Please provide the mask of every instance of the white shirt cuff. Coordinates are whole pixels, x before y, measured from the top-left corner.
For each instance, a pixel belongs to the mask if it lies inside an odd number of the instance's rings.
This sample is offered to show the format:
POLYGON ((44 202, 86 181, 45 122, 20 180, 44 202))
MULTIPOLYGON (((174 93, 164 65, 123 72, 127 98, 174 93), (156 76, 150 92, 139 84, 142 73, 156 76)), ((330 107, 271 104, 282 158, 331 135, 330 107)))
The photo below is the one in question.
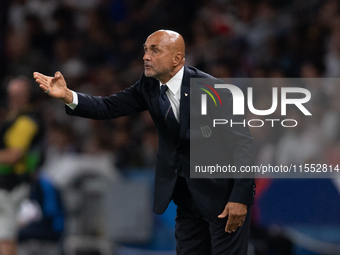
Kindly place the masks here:
POLYGON ((77 107, 78 103, 78 97, 76 92, 72 91, 71 91, 73 96, 73 100, 72 103, 68 104, 65 104, 73 110, 77 107))

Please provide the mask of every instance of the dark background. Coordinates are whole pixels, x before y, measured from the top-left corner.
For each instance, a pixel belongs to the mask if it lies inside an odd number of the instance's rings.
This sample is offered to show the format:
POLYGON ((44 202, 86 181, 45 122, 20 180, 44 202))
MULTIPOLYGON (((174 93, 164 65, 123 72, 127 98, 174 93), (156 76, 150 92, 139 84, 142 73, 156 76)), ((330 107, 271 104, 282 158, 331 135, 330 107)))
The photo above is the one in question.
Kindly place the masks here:
MULTIPOLYGON (((67 184, 63 182, 63 171, 51 166, 72 156, 105 157, 111 162, 110 170, 127 181, 143 180, 152 188, 152 175, 157 153, 157 132, 148 113, 144 113, 115 120, 95 121, 68 117, 64 112, 63 104, 46 96, 33 81, 32 74, 34 70, 51 76, 58 70, 63 73, 71 89, 95 95, 109 95, 132 85, 143 72, 142 45, 149 34, 159 29, 172 29, 182 34, 186 42, 186 63, 220 78, 234 77, 307 78, 338 78, 340 73, 340 2, 336 0, 325 1, 281 0, 234 1, 176 0, 89 0, 85 1, 77 0, 1 0, 0 8, 0 123, 6 114, 6 84, 11 77, 22 75, 32 78, 33 92, 33 103, 42 110, 46 125, 45 149, 45 162, 41 170, 50 174, 59 188, 65 192, 67 184)), ((334 249, 339 251, 338 246, 333 247, 331 243, 340 245, 340 211, 339 183, 336 179, 316 180, 274 180, 258 180, 256 202, 253 211, 252 254, 326 254, 334 249), (293 247, 285 253, 280 247, 293 247), (292 229, 303 236, 295 235, 292 229)), ((300 121, 296 129, 268 128, 251 129, 256 145, 256 164, 285 164, 324 163, 336 165, 340 163, 340 121, 339 86, 326 83, 315 85, 309 84, 305 87, 311 91, 313 100, 308 107, 314 115, 312 119, 303 118, 293 108, 291 113, 300 121)), ((156 250, 156 254, 163 254, 158 250, 174 250, 173 221, 175 206, 171 205, 167 213, 160 217, 153 216, 150 238, 138 245, 132 241, 119 247, 138 247, 127 254, 140 254, 138 249, 156 250)), ((254 104, 258 109, 267 109, 271 103, 271 88, 257 86, 254 104)), ((95 235, 104 238, 104 234, 95 231, 95 235)))

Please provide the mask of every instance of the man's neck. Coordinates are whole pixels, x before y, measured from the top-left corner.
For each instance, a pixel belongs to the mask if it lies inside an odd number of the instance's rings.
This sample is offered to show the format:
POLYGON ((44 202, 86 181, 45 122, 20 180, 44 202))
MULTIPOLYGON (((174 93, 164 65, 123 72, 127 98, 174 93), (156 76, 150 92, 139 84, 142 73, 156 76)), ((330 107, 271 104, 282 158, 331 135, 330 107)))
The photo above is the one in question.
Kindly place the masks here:
POLYGON ((170 72, 165 75, 164 76, 164 77, 159 78, 155 78, 160 82, 162 83, 160 84, 165 84, 179 72, 183 66, 184 65, 182 65, 177 67, 172 71, 170 72))

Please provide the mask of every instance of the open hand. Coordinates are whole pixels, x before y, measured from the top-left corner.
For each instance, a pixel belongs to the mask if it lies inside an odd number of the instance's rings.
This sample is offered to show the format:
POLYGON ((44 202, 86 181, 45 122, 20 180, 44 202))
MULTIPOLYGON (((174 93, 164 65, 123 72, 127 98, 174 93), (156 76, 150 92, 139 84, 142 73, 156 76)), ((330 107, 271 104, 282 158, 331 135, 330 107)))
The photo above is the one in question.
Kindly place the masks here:
POLYGON ((56 98, 63 100, 66 104, 72 103, 73 99, 72 93, 67 87, 66 81, 65 80, 62 74, 59 71, 55 73, 54 77, 47 76, 37 72, 34 72, 33 75, 34 78, 39 85, 42 90, 50 96, 56 98))
POLYGON ((247 212, 247 205, 239 203, 233 202, 228 202, 223 212, 219 215, 218 214, 218 218, 224 218, 228 215, 227 225, 226 223, 225 231, 229 233, 234 232, 235 232, 237 228, 242 226, 246 216, 247 212))

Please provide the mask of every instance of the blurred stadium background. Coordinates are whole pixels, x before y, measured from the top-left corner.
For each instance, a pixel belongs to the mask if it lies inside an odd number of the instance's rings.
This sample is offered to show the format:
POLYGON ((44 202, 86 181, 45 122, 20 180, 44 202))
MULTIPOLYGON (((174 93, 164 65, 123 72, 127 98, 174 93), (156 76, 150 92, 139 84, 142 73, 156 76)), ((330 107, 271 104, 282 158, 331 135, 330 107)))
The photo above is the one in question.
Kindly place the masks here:
MULTIPOLYGON (((192 65, 217 77, 324 78, 340 78, 340 1, 334 0, 163 0, 0 0, 0 123, 6 114, 6 84, 11 77, 23 75, 31 79, 34 71, 50 75, 59 70, 63 73, 71 89, 95 95, 109 95, 132 85, 143 72, 142 45, 149 34, 161 28, 172 29, 182 34, 187 45, 186 65, 192 65)), ((34 85, 33 96, 35 106, 41 109, 46 124, 44 159, 38 174, 45 176, 60 194, 65 218, 65 226, 60 239, 54 241, 29 238, 20 243, 20 254, 110 255, 175 254, 174 222, 175 207, 172 203, 164 215, 158 217, 152 213, 153 172, 157 150, 157 132, 148 113, 105 121, 96 121, 66 116, 63 103, 48 97, 34 85)), ((297 255, 340 254, 340 181, 336 179, 264 179, 257 181, 257 193, 254 207, 249 255, 297 255)), ((307 87, 312 93, 313 122, 301 119, 301 125, 292 132, 281 128, 251 129, 256 145, 256 162, 276 164, 321 162, 334 165, 340 163, 340 86, 311 85, 307 87)), ((255 105, 271 101, 271 95, 266 88, 258 88, 260 92, 255 105)), ((25 218, 31 211, 29 205, 21 217, 25 218)))

